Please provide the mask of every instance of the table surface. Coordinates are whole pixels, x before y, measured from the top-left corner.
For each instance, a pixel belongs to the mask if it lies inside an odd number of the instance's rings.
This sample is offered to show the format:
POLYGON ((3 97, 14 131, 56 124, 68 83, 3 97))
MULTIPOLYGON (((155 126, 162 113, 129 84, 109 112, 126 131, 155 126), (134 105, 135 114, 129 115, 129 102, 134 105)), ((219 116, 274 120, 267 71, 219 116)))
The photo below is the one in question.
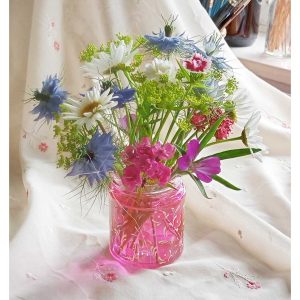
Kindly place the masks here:
POLYGON ((277 57, 264 53, 265 45, 265 41, 266 37, 265 32, 260 32, 254 44, 248 47, 233 47, 231 48, 235 55, 240 59, 242 63, 257 75, 264 78, 272 81, 276 81, 290 86, 291 82, 291 61, 290 57, 277 57))

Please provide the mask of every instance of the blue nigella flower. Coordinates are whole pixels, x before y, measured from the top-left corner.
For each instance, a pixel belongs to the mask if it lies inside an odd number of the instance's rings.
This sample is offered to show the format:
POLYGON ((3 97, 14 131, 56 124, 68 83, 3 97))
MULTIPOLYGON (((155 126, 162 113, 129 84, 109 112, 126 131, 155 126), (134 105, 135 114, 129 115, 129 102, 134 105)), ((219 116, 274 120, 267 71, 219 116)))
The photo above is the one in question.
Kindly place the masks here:
POLYGON ((215 99, 215 100, 222 101, 224 100, 224 93, 226 89, 226 84, 222 83, 219 82, 219 81, 212 78, 208 78, 205 82, 206 87, 204 88, 194 88, 194 91, 199 95, 204 93, 215 99))
POLYGON ((151 49, 154 48, 166 54, 177 53, 184 55, 190 55, 195 52, 197 48, 194 41, 187 38, 183 37, 184 33, 180 35, 174 36, 168 36, 161 28, 158 34, 151 35, 147 35, 143 36, 148 40, 147 47, 151 49))
POLYGON ((217 33, 213 33, 212 35, 206 37, 203 41, 203 45, 204 51, 197 49, 197 52, 201 53, 205 58, 210 57, 212 63, 213 64, 211 65, 217 69, 223 70, 231 68, 230 67, 227 63, 225 58, 223 57, 217 56, 222 50, 222 46, 223 48, 224 44, 222 41, 222 37, 218 34, 217 33))
POLYGON ((203 43, 204 49, 207 55, 211 56, 220 52, 221 52, 222 48, 224 45, 224 43, 222 41, 222 36, 221 36, 215 32, 209 36, 206 36, 203 41, 203 43))
POLYGON ((82 158, 78 160, 73 164, 71 172, 68 173, 67 176, 80 176, 78 177, 86 176, 91 187, 95 183, 103 180, 106 176, 108 172, 113 170, 113 165, 115 160, 114 155, 116 148, 113 144, 112 139, 112 134, 108 133, 99 134, 98 129, 89 142, 86 146, 86 154, 82 158))
POLYGON ((63 103, 67 96, 67 92, 62 89, 60 85, 60 80, 57 75, 51 76, 51 75, 46 78, 46 80, 42 82, 42 87, 41 91, 35 90, 33 95, 33 99, 37 101, 38 103, 31 112, 34 114, 38 114, 38 117, 34 120, 36 121, 40 119, 45 118, 48 122, 54 119, 55 114, 60 114, 61 110, 60 105, 63 103))
POLYGON ((121 89, 120 89, 116 86, 114 86, 113 89, 113 94, 114 96, 118 96, 118 98, 114 98, 113 101, 117 101, 118 103, 119 104, 115 107, 113 108, 123 108, 126 103, 131 101, 134 100, 134 95, 136 91, 135 89, 126 87, 127 88, 121 89))

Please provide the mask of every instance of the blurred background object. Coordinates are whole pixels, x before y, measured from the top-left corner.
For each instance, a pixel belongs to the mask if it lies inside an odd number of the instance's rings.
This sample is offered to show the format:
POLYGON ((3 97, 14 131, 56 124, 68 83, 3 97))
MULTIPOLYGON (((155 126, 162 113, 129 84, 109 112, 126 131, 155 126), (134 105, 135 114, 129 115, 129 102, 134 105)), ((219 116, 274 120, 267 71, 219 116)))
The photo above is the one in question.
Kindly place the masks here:
POLYGON ((269 13, 268 30, 266 39, 265 52, 272 55, 282 57, 289 57, 291 54, 291 0, 273 0, 271 3, 269 13))
POLYGON ((291 43, 291 25, 290 21, 291 9, 291 0, 199 0, 236 56, 248 69, 261 78, 275 87, 290 95, 291 85, 291 62, 290 57, 291 53, 290 49, 291 43))
POLYGON ((234 47, 244 47, 252 45, 256 39, 258 35, 259 29, 259 21, 262 3, 262 0, 251 0, 244 8, 229 24, 226 28, 227 30, 227 34, 225 39, 229 46, 234 47))

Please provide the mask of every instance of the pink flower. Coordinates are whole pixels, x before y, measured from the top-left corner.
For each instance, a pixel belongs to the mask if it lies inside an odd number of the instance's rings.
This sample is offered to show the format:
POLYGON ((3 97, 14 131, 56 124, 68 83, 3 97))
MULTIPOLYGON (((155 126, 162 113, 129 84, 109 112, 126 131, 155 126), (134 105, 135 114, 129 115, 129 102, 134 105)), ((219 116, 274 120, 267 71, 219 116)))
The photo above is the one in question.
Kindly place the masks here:
POLYGON ((170 159, 174 156, 176 150, 174 146, 169 143, 163 145, 160 141, 155 144, 153 146, 149 137, 144 137, 140 142, 135 145, 131 145, 127 146, 121 154, 122 159, 126 166, 122 177, 122 181, 125 186, 132 190, 140 186, 144 182, 148 179, 153 180, 162 186, 166 184, 170 179, 171 175, 171 169, 166 166, 164 162, 170 159))
POLYGON ((152 179, 157 180, 159 185, 162 186, 164 186, 170 180, 171 174, 171 169, 166 166, 162 163, 154 161, 151 164, 150 168, 146 172, 149 178, 152 179))
POLYGON ((125 167, 122 178, 121 177, 122 182, 128 189, 133 191, 137 187, 141 186, 142 182, 142 179, 140 171, 138 167, 134 165, 130 165, 125 167))
POLYGON ((148 159, 149 158, 154 158, 153 150, 152 147, 151 142, 149 137, 143 137, 141 141, 136 146, 136 150, 139 155, 146 155, 148 159))
POLYGON ((195 126, 197 129, 203 131, 207 125, 207 117, 204 115, 200 113, 194 113, 191 119, 191 124, 195 126))
MULTIPOLYGON (((128 119, 126 114, 125 116, 119 119, 120 124, 121 128, 124 128, 122 129, 127 130, 128 126, 128 119)), ((136 115, 134 114, 130 114, 132 120, 135 121, 136 119, 136 115)))
POLYGON ((200 142, 196 139, 192 139, 187 145, 187 152, 183 156, 178 159, 178 168, 183 171, 187 171, 189 170, 196 174, 197 177, 202 181, 208 183, 212 181, 213 176, 220 173, 221 171, 220 165, 220 161, 219 157, 214 156, 201 159, 201 160, 195 163, 194 161, 199 153, 200 151, 200 142))
POLYGON ((46 152, 48 148, 48 147, 47 143, 41 142, 43 143, 40 143, 38 147, 41 152, 46 152))
POLYGON ((220 125, 215 134, 216 139, 221 140, 227 139, 232 130, 232 126, 234 123, 234 121, 228 118, 227 118, 223 120, 223 121, 220 125))
MULTIPOLYGON (((225 118, 220 125, 215 134, 216 139, 221 140, 227 139, 232 130, 232 126, 234 123, 234 121, 233 120, 229 118, 225 118)), ((219 108, 218 108, 213 112, 213 116, 210 120, 210 125, 212 125, 225 113, 219 108)))
POLYGON ((191 60, 185 60, 183 64, 185 67, 191 71, 196 72, 203 72, 210 67, 211 63, 211 61, 207 58, 203 57, 200 53, 195 53, 191 60))
POLYGON ((159 142, 153 146, 153 153, 156 158, 156 160, 165 161, 170 159, 174 156, 176 149, 172 144, 168 143, 167 143, 164 145, 163 145, 159 142))

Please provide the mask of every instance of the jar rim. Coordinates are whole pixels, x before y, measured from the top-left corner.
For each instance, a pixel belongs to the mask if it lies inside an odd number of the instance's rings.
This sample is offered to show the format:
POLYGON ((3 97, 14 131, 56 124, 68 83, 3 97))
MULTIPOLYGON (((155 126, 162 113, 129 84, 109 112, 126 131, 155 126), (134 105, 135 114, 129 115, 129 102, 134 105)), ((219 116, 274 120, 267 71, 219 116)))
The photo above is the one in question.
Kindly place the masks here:
MULTIPOLYGON (((168 190, 172 190, 176 189, 175 184, 174 185, 171 183, 175 183, 175 181, 179 179, 182 181, 182 176, 181 176, 178 174, 177 174, 174 176, 167 182, 173 186, 168 186, 166 185, 162 187, 156 183, 157 184, 145 184, 145 188, 150 188, 152 187, 156 189, 152 189, 148 190, 145 189, 141 192, 145 195, 149 194, 153 195, 152 194, 167 192, 168 190)), ((112 183, 118 184, 120 186, 124 187, 124 191, 129 191, 127 192, 131 194, 135 193, 139 193, 136 191, 132 192, 127 189, 126 188, 122 182, 122 181, 119 175, 115 174, 114 174, 112 179, 112 183)), ((181 183, 180 181, 179 185, 181 183)))
POLYGON ((161 187, 158 185, 148 185, 158 188, 153 190, 145 191, 140 192, 136 191, 133 192, 128 190, 123 184, 119 176, 115 175, 111 184, 110 192, 111 198, 119 203, 126 208, 130 208, 142 210, 151 210, 166 207, 178 202, 182 201, 185 195, 185 188, 181 176, 179 175, 174 176, 169 182, 174 184, 173 188, 169 186, 161 187), (128 203, 128 200, 133 200, 138 197, 142 200, 138 203, 141 205, 136 205, 136 203, 128 203), (127 203, 122 202, 123 196, 127 201, 127 203), (164 193, 168 196, 163 196, 164 193))

